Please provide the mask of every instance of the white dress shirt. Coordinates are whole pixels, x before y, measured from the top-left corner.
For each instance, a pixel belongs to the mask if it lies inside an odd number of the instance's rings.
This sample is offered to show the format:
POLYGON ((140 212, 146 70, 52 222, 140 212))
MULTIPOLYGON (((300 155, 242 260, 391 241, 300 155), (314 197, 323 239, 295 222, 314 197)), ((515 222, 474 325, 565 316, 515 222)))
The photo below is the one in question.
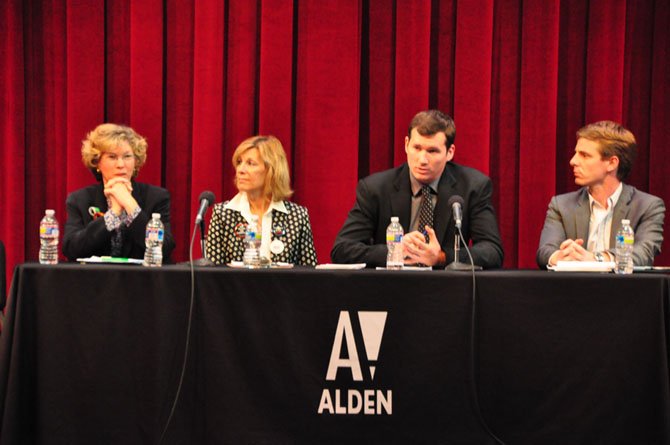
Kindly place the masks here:
POLYGON ((613 210, 621 194, 624 185, 620 183, 616 190, 607 200, 607 208, 604 207, 589 194, 589 200, 591 212, 589 227, 589 233, 587 250, 591 252, 601 252, 609 250, 610 246, 610 239, 612 223, 613 210))
MULTIPOLYGON (((261 245, 260 252, 262 256, 271 259, 270 244, 272 240, 272 211, 276 210, 284 213, 288 213, 284 201, 272 201, 260 221, 261 227, 261 245)), ((245 192, 240 192, 225 204, 224 208, 240 212, 249 224, 252 220, 252 214, 247 196, 245 192)))

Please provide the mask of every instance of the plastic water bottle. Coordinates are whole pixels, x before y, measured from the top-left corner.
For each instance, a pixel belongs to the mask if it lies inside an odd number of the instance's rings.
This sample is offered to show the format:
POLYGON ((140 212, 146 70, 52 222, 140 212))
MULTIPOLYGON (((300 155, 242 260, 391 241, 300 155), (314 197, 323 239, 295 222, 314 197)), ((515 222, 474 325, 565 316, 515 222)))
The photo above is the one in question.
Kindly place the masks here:
POLYGON ((615 272, 618 274, 629 274, 633 273, 633 255, 632 255, 634 243, 634 231, 630 225, 630 221, 625 218, 622 222, 622 228, 617 232, 616 239, 616 267, 615 272))
POLYGON ((401 270, 404 266, 404 259, 402 243, 402 239, 404 235, 403 229, 399 222, 399 218, 394 216, 395 217, 391 217, 391 222, 386 231, 387 249, 387 259, 386 268, 390 270, 401 270))
POLYGON ((59 223, 54 216, 56 212, 52 209, 47 209, 40 223, 40 241, 39 262, 42 264, 58 264, 59 223))
POLYGON ((161 217, 160 213, 152 213, 152 218, 146 226, 145 237, 145 252, 143 266, 158 267, 162 266, 162 248, 164 237, 164 226, 160 218, 161 217))
POLYGON ((243 255, 243 263, 246 268, 259 268, 261 264, 260 248, 261 242, 261 233, 258 229, 258 216, 252 214, 252 220, 247 226, 245 238, 245 249, 243 255))

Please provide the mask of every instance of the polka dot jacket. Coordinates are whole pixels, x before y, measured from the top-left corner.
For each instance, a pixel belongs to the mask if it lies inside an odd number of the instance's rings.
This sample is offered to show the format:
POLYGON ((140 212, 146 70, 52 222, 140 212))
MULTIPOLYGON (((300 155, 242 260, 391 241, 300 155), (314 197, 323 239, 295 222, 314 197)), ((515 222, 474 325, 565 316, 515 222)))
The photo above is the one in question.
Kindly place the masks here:
MULTIPOLYGON (((317 262, 309 216, 306 208, 289 201, 283 201, 288 213, 272 210, 272 240, 279 239, 284 243, 284 250, 278 254, 272 254, 272 262, 285 262, 300 265, 315 266, 317 262)), ((213 209, 206 239, 207 257, 216 264, 225 264, 235 261, 242 261, 244 249, 244 237, 247 221, 239 211, 224 208, 226 202, 216 204, 213 209)))

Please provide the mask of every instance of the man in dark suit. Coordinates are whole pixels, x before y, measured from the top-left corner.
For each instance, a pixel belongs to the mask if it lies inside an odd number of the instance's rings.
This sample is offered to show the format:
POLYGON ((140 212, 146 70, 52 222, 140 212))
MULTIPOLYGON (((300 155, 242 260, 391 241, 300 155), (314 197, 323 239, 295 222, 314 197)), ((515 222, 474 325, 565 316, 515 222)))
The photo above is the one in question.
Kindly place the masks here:
POLYGON ((662 200, 623 183, 630 173, 636 154, 636 143, 633 133, 613 121, 601 121, 586 126, 578 131, 575 153, 570 162, 575 178, 575 183, 583 187, 577 191, 555 196, 551 200, 542 232, 536 259, 540 267, 554 266, 559 261, 615 261, 615 238, 623 219, 628 219, 635 233, 635 241, 633 251, 633 263, 637 266, 652 266, 655 255, 659 253, 663 239, 663 228, 665 208, 662 200))
MULTIPOLYGON (((490 179, 480 172, 451 162, 455 152, 455 125, 452 118, 437 110, 419 112, 411 121, 405 141, 407 163, 397 168, 374 174, 361 180, 358 185, 356 201, 336 239, 330 256, 335 263, 366 263, 370 267, 386 265, 386 229, 392 216, 397 216, 406 234, 403 239, 405 264, 422 264, 437 267, 443 267, 454 260, 454 241, 456 232, 449 197, 457 195, 464 199, 463 209, 462 232, 466 243, 472 242, 471 252, 475 264, 487 268, 502 267, 503 251, 491 198, 492 186, 490 179)), ((461 250, 459 261, 468 262, 466 251, 461 250)))

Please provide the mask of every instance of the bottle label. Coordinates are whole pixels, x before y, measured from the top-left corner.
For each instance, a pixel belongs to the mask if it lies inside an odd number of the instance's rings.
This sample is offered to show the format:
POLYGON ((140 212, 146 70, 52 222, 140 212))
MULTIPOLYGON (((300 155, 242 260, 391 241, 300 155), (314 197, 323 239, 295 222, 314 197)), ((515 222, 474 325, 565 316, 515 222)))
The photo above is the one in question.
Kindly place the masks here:
POLYGON ((389 242, 400 242, 402 241, 403 235, 398 233, 396 234, 387 233, 386 237, 386 241, 389 242))
POLYGON ((261 236, 262 236, 261 232, 256 232, 250 231, 246 233, 248 234, 247 235, 250 239, 261 240, 261 236))
POLYGON ((150 241, 157 242, 162 242, 164 237, 164 230, 160 229, 152 228, 148 228, 146 231, 146 239, 150 241))
POLYGON ((55 226, 41 226, 40 229, 40 235, 45 236, 54 237, 58 237, 59 235, 59 228, 55 226))
POLYGON ((622 245, 627 245, 632 246, 634 243, 634 237, 627 237, 623 235, 616 235, 616 243, 622 245))

